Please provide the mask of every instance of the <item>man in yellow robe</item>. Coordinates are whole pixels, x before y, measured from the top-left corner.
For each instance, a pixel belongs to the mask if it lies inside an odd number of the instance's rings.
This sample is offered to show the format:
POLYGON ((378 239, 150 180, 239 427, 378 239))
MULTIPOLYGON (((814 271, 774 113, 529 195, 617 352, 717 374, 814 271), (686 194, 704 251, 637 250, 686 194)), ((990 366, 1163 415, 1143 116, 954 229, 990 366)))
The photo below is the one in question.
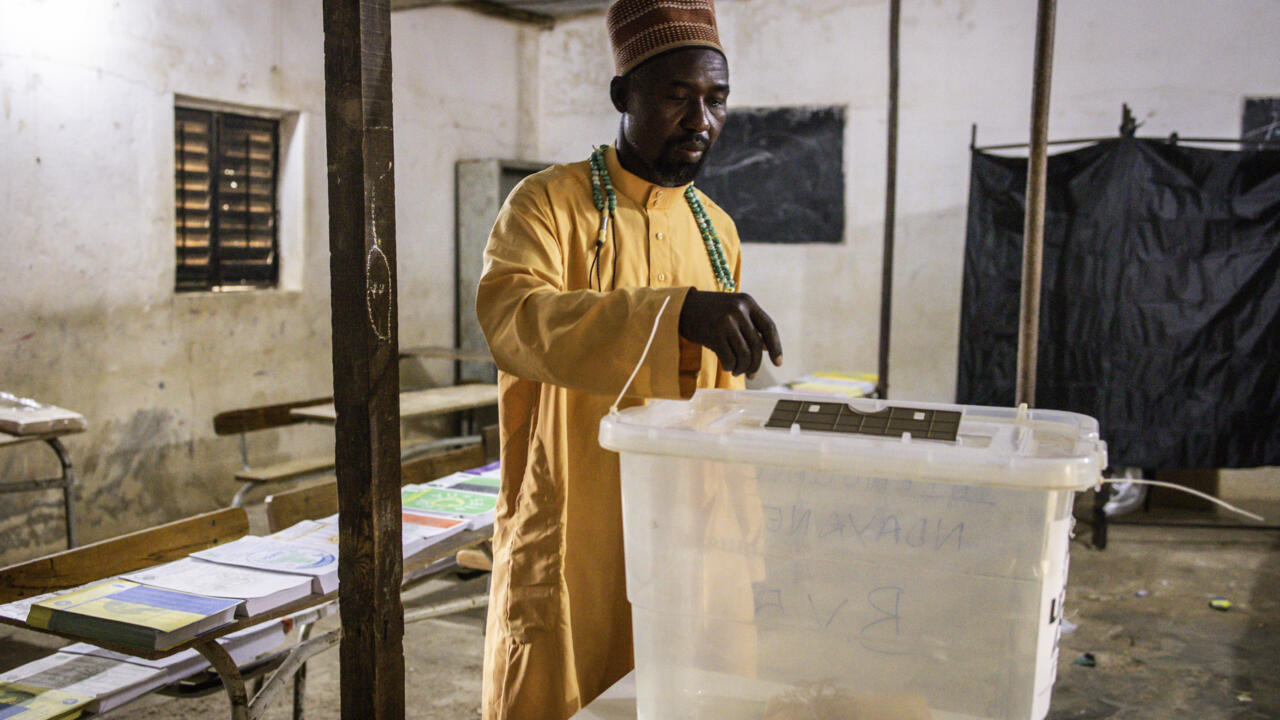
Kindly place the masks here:
POLYGON ((487 720, 565 720, 633 668, 631 613, 626 597, 618 457, 597 443, 599 422, 639 362, 656 321, 653 345, 626 397, 631 405, 648 398, 688 398, 697 387, 742 387, 740 375, 756 373, 765 350, 780 365, 782 348, 771 320, 749 296, 737 293, 741 267, 738 233, 730 217, 701 192, 692 201, 684 195, 724 123, 729 86, 727 65, 716 34, 713 0, 619 0, 607 15, 617 72, 609 93, 622 118, 616 145, 597 155, 595 174, 589 161, 554 166, 523 181, 505 202, 489 239, 477 299, 477 314, 499 368, 502 487, 495 520, 494 563, 485 650, 483 716, 487 720), (704 212, 712 229, 706 236, 694 216, 704 212))

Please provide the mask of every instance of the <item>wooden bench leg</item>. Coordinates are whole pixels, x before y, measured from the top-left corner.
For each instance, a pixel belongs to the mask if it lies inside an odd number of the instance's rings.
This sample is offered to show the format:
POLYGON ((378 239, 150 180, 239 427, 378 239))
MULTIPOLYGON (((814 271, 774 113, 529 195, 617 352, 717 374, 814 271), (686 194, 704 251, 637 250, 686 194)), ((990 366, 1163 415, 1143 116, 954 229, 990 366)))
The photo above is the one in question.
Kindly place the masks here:
POLYGON ((483 550, 479 548, 467 548, 456 553, 456 561, 459 567, 468 569, 488 572, 492 572, 492 557, 483 550))
POLYGON ((249 720, 249 701, 243 678, 236 664, 223 647, 213 639, 194 646, 196 650, 209 661, 219 676, 227 693, 231 708, 231 720, 249 720))
POLYGON ((444 601, 427 605, 405 613, 404 618, 405 625, 429 619, 441 617, 467 611, 475 608, 488 606, 489 597, 488 576, 458 585, 455 589, 468 594, 444 601))

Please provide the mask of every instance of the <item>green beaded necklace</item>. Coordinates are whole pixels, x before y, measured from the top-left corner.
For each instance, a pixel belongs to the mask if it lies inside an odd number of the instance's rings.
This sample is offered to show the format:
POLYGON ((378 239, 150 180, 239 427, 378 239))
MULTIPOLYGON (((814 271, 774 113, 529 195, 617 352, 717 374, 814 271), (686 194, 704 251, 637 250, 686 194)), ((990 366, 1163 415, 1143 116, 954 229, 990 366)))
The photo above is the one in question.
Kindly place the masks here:
MULTIPOLYGON (((691 183, 685 190, 684 195, 697 224, 718 284, 722 291, 733 292, 736 286, 724 255, 721 239, 695 192, 691 183)), ((616 211, 616 197, 605 160, 605 145, 594 149, 590 158, 590 172, 594 203, 597 210, 601 212, 601 220, 597 237, 597 256, 606 239, 609 219, 616 211)))

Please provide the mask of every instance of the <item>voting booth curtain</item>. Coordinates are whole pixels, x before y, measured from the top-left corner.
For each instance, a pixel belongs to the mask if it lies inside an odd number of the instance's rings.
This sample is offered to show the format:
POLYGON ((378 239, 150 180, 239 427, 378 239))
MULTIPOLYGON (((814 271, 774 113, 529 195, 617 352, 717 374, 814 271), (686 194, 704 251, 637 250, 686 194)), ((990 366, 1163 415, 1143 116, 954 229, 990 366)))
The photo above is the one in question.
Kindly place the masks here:
MULTIPOLYGON (((1120 138, 1049 158, 1036 406, 1085 413, 1099 420, 1112 465, 1151 468, 1222 468, 1280 464, 1280 151, 1224 151, 1185 147, 1162 141, 1120 138)), ((1027 160, 973 151, 964 272, 957 397, 959 403, 1010 406, 1014 401, 1027 160)))

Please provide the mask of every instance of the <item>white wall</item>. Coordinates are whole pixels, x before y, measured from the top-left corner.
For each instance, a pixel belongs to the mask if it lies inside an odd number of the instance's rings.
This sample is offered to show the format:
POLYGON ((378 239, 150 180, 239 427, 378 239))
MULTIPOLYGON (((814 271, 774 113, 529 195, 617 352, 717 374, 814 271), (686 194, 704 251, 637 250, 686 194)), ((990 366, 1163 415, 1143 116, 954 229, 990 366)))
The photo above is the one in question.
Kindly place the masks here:
MULTIPOLYGON (((82 542, 225 505, 236 488, 230 477, 239 464, 237 438, 214 438, 211 417, 222 410, 329 394, 331 386, 322 24, 319 0, 183 1, 7 0, 0 10, 0 362, 0 389, 78 410, 88 418, 90 431, 64 440, 78 468, 82 542), (299 126, 286 171, 299 174, 293 208, 282 207, 285 223, 294 222, 299 246, 282 261, 291 289, 222 294, 174 294, 173 109, 175 95, 298 113, 299 126)), ((392 15, 401 343, 450 343, 453 338, 453 163, 458 157, 509 156, 533 123, 518 121, 520 27, 453 8, 400 12, 392 15), (477 47, 485 47, 484 62, 475 62, 477 47)), ((54 492, 7 495, 0 509, 0 564, 58 549, 61 539, 60 496, 54 492)), ((329 428, 306 427, 251 436, 250 454, 263 460, 323 450, 333 442, 329 428)), ((0 452, 0 481, 57 474, 51 453, 36 447, 0 452)), ((412 368, 420 380, 451 375, 450 367, 412 368)))
MULTIPOLYGON (((745 246, 744 288, 762 302, 782 328, 787 364, 773 376, 780 381, 818 369, 876 370, 884 194, 888 3, 883 0, 720 0, 717 5, 721 36, 729 56, 732 92, 729 106, 846 105, 846 240, 841 246, 745 246)), ((892 397, 952 401, 954 393, 971 122, 979 125, 979 144, 1023 141, 1028 137, 1035 4, 1022 0, 909 0, 903 3, 898 207, 890 377, 892 397)), ((1084 0, 1059 4, 1050 132, 1055 138, 1114 135, 1124 101, 1144 124, 1142 134, 1238 137, 1243 96, 1280 94, 1280 46, 1274 32, 1280 25, 1280 4, 1272 0, 1128 0, 1084 0)), ((614 138, 617 118, 606 98, 612 68, 602 15, 565 22, 541 39, 539 150, 556 161, 585 158, 591 145, 614 138)))
MULTIPOLYGON (((225 504, 234 490, 237 440, 212 436, 211 418, 221 410, 329 393, 330 378, 322 43, 320 0, 120 0, 5 0, 0 15, 0 388, 82 411, 92 430, 66 441, 77 464, 82 537, 87 541, 225 504), (173 293, 172 112, 175 95, 295 112, 300 121, 287 172, 299 174, 299 203, 284 222, 294 222, 300 249, 284 259, 292 289, 219 295, 173 293)), ((616 116, 606 97, 612 67, 601 14, 566 21, 549 33, 457 9, 433 8, 393 14, 401 343, 449 343, 453 337, 454 160, 480 156, 575 161, 616 134, 616 116)), ((821 368, 875 369, 883 188, 886 0, 721 0, 718 6, 738 106, 833 104, 846 105, 846 242, 840 246, 746 246, 746 283, 781 324, 788 361, 778 380, 821 368)), ((892 376, 895 397, 949 399, 953 391, 971 121, 980 124, 980 142, 1017 141, 1027 136, 1034 4, 1020 0, 910 0, 904 3, 899 214, 892 376)), ((1051 131, 1055 137, 1112 134, 1127 100, 1152 134, 1237 135, 1242 95, 1280 95, 1280 44, 1274 42, 1280 7, 1276 0, 1084 0, 1060 5, 1051 131)), ((8 495, 0 507, 0 563, 57 549, 61 541, 58 495, 8 495)), ((324 449, 333 440, 329 429, 308 426, 253 438, 250 452, 262 460, 324 449)), ((0 481, 53 474, 57 468, 39 447, 0 452, 0 481)), ((448 366, 404 369, 427 381, 448 377, 448 366)))

